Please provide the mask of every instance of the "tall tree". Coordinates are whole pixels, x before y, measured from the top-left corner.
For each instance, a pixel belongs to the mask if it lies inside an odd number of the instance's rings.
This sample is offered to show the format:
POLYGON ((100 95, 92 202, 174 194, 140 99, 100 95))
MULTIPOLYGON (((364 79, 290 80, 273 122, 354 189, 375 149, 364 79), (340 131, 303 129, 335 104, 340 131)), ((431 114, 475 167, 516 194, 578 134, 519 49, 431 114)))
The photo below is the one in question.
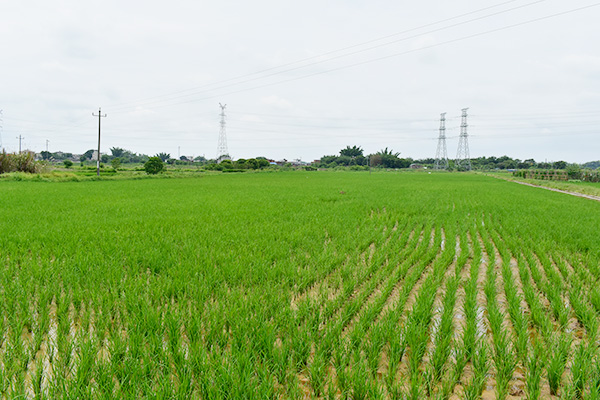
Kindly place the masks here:
POLYGON ((361 147, 357 146, 352 146, 354 147, 347 146, 346 148, 341 150, 340 152, 340 156, 356 157, 364 155, 363 154, 363 150, 361 147))
POLYGON ((125 152, 125 149, 117 147, 111 147, 110 150, 112 154, 113 157, 119 157, 119 158, 123 156, 125 152))
POLYGON ((169 155, 171 154, 162 152, 156 155, 156 157, 160 158, 163 162, 165 162, 172 157, 169 155))

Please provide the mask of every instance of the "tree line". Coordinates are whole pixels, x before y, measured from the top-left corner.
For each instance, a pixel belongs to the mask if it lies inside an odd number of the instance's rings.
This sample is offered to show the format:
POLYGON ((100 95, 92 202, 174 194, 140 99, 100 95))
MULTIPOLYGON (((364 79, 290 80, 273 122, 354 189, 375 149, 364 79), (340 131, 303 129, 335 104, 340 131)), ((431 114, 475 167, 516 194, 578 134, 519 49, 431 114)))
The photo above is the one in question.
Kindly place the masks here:
MULTIPOLYGON (((318 161, 313 163, 313 167, 322 168, 349 167, 376 167, 396 169, 408 168, 412 165, 419 167, 433 168, 435 165, 435 158, 414 159, 409 157, 405 158, 400 157, 400 153, 387 148, 365 156, 364 151, 360 146, 348 146, 340 151, 338 155, 325 155, 318 161)), ((527 159, 523 160, 506 156, 498 157, 493 156, 487 157, 479 157, 470 159, 472 169, 479 170, 505 170, 528 169, 566 169, 577 164, 570 164, 566 161, 542 162, 538 162, 533 159, 527 159)), ((592 169, 596 169, 600 167, 600 161, 592 161, 578 166, 582 168, 592 169)), ((449 160, 449 170, 455 170, 455 165, 454 160, 449 160)))

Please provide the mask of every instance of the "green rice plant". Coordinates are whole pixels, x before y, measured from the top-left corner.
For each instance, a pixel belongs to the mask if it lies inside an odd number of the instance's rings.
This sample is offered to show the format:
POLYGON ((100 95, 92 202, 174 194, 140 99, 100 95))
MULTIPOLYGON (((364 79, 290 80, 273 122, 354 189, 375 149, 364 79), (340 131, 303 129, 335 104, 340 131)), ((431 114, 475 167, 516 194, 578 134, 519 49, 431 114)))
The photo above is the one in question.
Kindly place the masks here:
POLYGON ((355 400, 364 400, 369 398, 370 384, 370 380, 368 370, 364 362, 359 358, 358 358, 352 367, 351 391, 352 399, 355 400))
POLYGON ((526 383, 527 400, 537 400, 540 396, 540 383, 543 367, 545 360, 544 348, 542 343, 538 341, 533 346, 527 360, 526 383))
POLYGON ((463 336, 463 340, 460 345, 461 346, 454 349, 454 362, 450 377, 448 386, 453 388, 455 384, 459 383, 461 379, 463 372, 468 360, 466 355, 467 351, 465 347, 464 340, 464 334, 463 336))
POLYGON ((579 281, 573 280, 569 298, 575 316, 578 320, 585 328, 590 341, 595 341, 598 334, 598 326, 599 322, 598 317, 595 312, 585 301, 584 290, 579 281))
POLYGON ((492 333, 493 349, 494 351, 493 356, 496 372, 496 397, 503 400, 508 394, 508 385, 516 365, 516 359, 511 341, 508 332, 503 328, 504 315, 499 308, 497 300, 496 278, 495 273, 495 250, 486 232, 481 229, 480 234, 489 258, 486 274, 486 281, 484 289, 487 302, 487 314, 492 333))
POLYGON ((369 343, 365 347, 365 354, 369 371, 374 379, 377 375, 378 369, 379 367, 380 355, 384 345, 385 345, 385 339, 383 331, 381 325, 377 325, 372 331, 371 336, 369 343))
POLYGON ((462 342, 465 352, 465 357, 467 361, 471 360, 475 352, 477 329, 477 269, 472 270, 471 277, 465 287, 465 298, 463 306, 466 324, 463 331, 462 342))
POLYGON ((584 342, 581 342, 576 348, 573 355, 573 360, 571 366, 571 375, 570 388, 575 398, 579 399, 583 398, 583 394, 587 384, 590 374, 590 370, 592 363, 594 349, 590 346, 586 346, 584 342))
POLYGON ((286 393, 286 397, 290 399, 298 399, 302 398, 302 391, 299 385, 298 379, 296 374, 288 374, 287 381, 285 387, 286 393))
POLYGON ((432 381, 428 391, 431 393, 434 385, 441 379, 446 364, 452 348, 452 340, 454 329, 453 321, 454 313, 454 308, 457 296, 456 295, 459 283, 459 278, 455 275, 447 282, 446 289, 446 293, 443 302, 443 311, 437 333, 434 340, 435 346, 430 362, 430 366, 429 379, 426 381, 432 381))
POLYGON ((532 321, 539 330, 545 340, 549 340, 553 330, 551 321, 545 312, 537 293, 530 281, 530 274, 526 262, 522 256, 518 253, 517 258, 519 273, 523 287, 523 291, 525 299, 529 307, 532 321))
MULTIPOLYGON (((526 362, 527 352, 529 341, 528 335, 529 319, 521 307, 521 297, 518 293, 514 282, 514 278, 510 265, 511 261, 510 254, 505 251, 501 251, 503 260, 502 267, 502 273, 504 284, 504 290, 508 303, 508 310, 511 321, 513 325, 515 334, 514 345, 517 357, 523 364, 526 362)), ((499 243, 499 238, 495 237, 495 243, 499 243)))
POLYGON ((325 385, 325 381, 327 370, 327 363, 322 353, 316 353, 313 359, 308 368, 309 379, 313 392, 316 397, 320 397, 323 392, 325 385))
POLYGON ((564 334, 558 333, 552 337, 550 344, 553 351, 549 352, 548 361, 546 366, 548 383, 549 382, 550 394, 557 395, 560 387, 563 373, 568 359, 572 341, 570 337, 564 334))
POLYGON ((426 397, 426 394, 424 388, 424 380, 421 374, 414 373, 410 376, 409 387, 406 396, 407 399, 416 400, 426 397))
POLYGON ((479 340, 477 350, 473 358, 473 376, 464 388, 464 398, 470 400, 475 399, 479 399, 484 388, 489 367, 487 356, 487 347, 484 342, 479 340))
POLYGON ((589 399, 597 400, 600 399, 600 364, 598 361, 598 357, 596 353, 596 359, 592 363, 592 368, 590 372, 590 386, 589 399))
POLYGON ((396 380, 396 376, 399 364, 403 357, 406 347, 406 342, 403 329, 399 332, 393 332, 388 339, 388 350, 387 354, 388 358, 388 368, 384 378, 388 391, 393 388, 396 380))

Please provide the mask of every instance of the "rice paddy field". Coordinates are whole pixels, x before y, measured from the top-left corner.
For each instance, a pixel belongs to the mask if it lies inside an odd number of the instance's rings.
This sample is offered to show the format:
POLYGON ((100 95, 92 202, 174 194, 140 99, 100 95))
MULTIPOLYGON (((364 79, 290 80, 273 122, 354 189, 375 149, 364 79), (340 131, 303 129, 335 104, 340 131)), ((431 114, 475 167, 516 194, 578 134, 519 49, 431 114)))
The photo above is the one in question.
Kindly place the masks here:
POLYGON ((328 172, 319 171, 213 175, 194 178, 75 182, 0 182, 0 398, 159 399, 353 399, 600 398, 600 352, 597 345, 600 316, 600 203, 475 174, 328 172))

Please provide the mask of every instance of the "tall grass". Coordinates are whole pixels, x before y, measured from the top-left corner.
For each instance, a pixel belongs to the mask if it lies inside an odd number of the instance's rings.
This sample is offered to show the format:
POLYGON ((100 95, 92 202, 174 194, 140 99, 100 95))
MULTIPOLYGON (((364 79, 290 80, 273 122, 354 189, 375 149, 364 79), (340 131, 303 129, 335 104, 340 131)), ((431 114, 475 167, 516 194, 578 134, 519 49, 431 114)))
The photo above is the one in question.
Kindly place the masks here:
POLYGON ((38 173, 41 169, 41 164, 35 160, 34 154, 30 152, 14 153, 7 153, 4 149, 0 154, 0 174, 14 172, 38 173))

